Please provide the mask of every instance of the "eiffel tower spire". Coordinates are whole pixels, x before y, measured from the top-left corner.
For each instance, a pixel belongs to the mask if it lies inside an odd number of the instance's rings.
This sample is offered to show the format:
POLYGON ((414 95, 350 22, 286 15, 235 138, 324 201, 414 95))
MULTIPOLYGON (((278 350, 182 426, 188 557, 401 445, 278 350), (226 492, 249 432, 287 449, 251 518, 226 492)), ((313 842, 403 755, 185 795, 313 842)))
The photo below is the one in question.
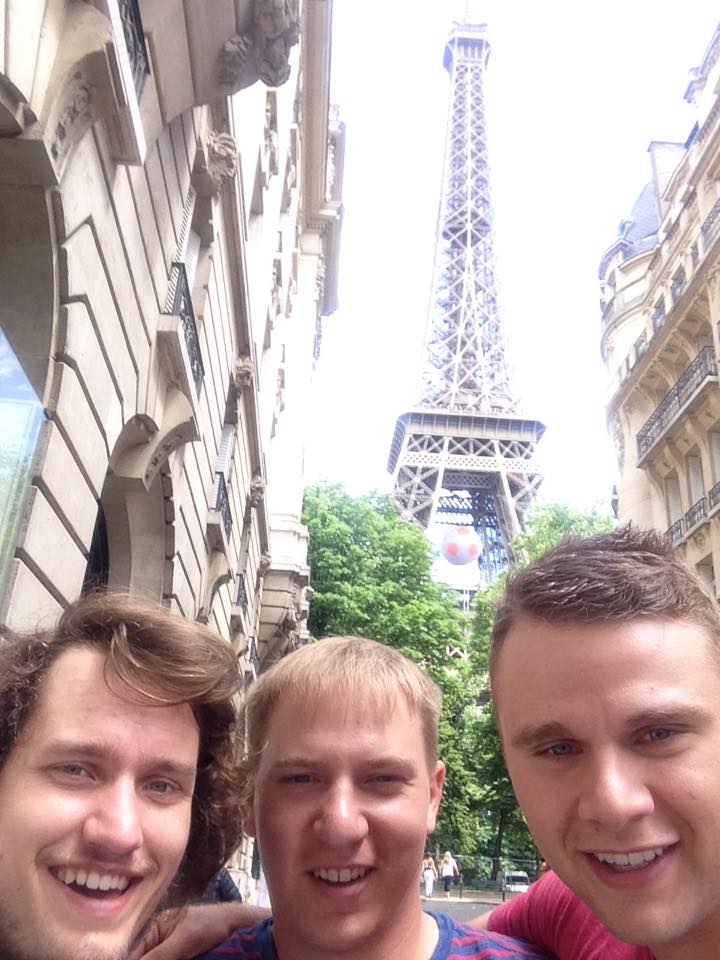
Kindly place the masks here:
POLYGON ((484 79, 490 48, 486 25, 468 22, 455 22, 446 45, 444 63, 452 81, 429 319, 418 406, 398 418, 387 467, 395 478, 394 496, 399 512, 424 528, 435 522, 469 525, 479 533, 483 546, 479 561, 482 578, 488 582, 513 561, 511 541, 521 528, 522 519, 541 480, 533 455, 544 426, 517 414, 518 403, 511 389, 500 320, 496 286, 484 92, 484 79))

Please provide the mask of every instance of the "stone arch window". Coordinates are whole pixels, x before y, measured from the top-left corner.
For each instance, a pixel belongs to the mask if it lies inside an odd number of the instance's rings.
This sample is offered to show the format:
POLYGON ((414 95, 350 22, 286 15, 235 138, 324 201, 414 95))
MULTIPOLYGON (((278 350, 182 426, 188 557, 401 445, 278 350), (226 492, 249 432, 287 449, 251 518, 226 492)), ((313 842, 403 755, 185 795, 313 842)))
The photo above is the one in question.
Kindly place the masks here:
POLYGON ((42 408, 29 381, 1 329, 0 330, 0 598, 6 585, 14 552, 24 504, 32 479, 34 457, 40 430, 45 418, 42 408))

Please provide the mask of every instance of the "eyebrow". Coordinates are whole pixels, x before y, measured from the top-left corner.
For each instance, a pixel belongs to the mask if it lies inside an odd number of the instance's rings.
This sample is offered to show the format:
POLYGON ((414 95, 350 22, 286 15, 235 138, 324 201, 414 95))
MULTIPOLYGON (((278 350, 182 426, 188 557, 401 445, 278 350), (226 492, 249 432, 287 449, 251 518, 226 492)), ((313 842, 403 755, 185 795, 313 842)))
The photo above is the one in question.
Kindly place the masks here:
MULTIPOLYGON (((370 771, 385 768, 389 766, 400 768, 407 773, 416 771, 416 764, 407 758, 393 754, 358 761, 358 766, 370 771)), ((279 770, 291 768, 300 769, 323 766, 332 761, 335 757, 318 757, 314 758, 299 754, 278 759, 272 763, 272 769, 279 770)))
MULTIPOLYGON (((626 718, 625 723, 626 728, 659 727, 676 725, 697 726, 707 723, 713 717, 709 711, 691 704, 663 707, 651 707, 633 714, 626 718)), ((550 721, 543 724, 521 728, 511 739, 511 745, 515 747, 526 747, 533 746, 540 742, 551 740, 573 740, 577 738, 566 725, 557 721, 550 721)))
MULTIPOLYGON (((118 759, 118 754, 113 745, 105 742, 67 739, 55 739, 48 742, 42 749, 42 753, 45 757, 54 755, 71 757, 80 760, 97 760, 118 759)), ((181 762, 163 755, 141 759, 142 768, 151 769, 154 773, 172 775, 178 777, 195 778, 198 764, 181 762)))

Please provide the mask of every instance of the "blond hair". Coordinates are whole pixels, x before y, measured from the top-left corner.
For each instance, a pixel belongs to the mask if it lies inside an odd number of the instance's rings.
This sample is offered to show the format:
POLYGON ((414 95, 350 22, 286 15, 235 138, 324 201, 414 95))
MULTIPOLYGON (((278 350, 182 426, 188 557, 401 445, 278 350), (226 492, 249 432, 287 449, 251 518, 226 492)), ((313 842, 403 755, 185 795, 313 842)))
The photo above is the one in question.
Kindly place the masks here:
POLYGON ((267 738, 269 725, 275 708, 280 701, 289 696, 295 696, 310 704, 323 702, 358 703, 363 707, 381 708, 389 713, 401 697, 420 718, 429 770, 433 768, 438 758, 438 722, 442 701, 441 689, 421 668, 393 648, 375 641, 355 636, 328 637, 298 649, 281 660, 260 677, 250 690, 245 703, 246 757, 245 763, 248 774, 248 793, 253 789, 252 780, 267 738))

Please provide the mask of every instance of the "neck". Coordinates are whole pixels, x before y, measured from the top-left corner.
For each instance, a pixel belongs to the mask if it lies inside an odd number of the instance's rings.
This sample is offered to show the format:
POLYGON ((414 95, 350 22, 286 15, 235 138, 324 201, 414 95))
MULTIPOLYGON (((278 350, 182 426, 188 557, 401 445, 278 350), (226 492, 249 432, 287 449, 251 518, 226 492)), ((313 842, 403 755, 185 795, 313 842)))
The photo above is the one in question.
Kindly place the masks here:
POLYGON ((695 960, 716 960, 720 955, 720 939, 716 936, 701 933, 692 934, 678 942, 649 948, 655 960, 687 960, 691 958, 695 960))
POLYGON ((430 960, 438 940, 439 932, 436 921, 427 914, 419 910, 416 921, 409 924, 397 920, 379 939, 368 938, 369 943, 360 945, 354 942, 345 948, 333 946, 326 947, 318 943, 300 943, 291 931, 278 926, 277 921, 273 920, 273 937, 278 960, 430 960))

